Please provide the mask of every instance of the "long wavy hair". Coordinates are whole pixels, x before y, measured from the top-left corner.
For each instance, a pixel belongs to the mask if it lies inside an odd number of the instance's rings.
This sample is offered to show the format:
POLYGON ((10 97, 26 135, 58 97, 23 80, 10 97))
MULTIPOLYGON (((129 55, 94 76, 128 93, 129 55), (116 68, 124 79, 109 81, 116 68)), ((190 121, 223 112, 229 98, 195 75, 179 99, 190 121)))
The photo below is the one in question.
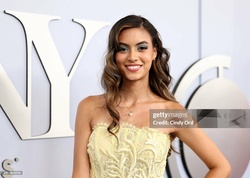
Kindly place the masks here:
POLYGON ((119 103, 120 99, 119 95, 123 81, 123 77, 116 64, 115 54, 119 51, 119 43, 118 38, 121 32, 126 29, 133 28, 143 28, 150 34, 152 41, 153 46, 157 49, 157 56, 155 60, 153 60, 152 65, 149 72, 149 86, 152 91, 157 95, 166 100, 176 101, 174 97, 169 90, 169 86, 171 83, 172 78, 169 72, 169 67, 168 63, 170 55, 167 49, 163 47, 161 39, 159 34, 155 27, 146 19, 143 17, 135 15, 130 15, 121 19, 114 24, 109 34, 107 52, 105 58, 105 64, 101 80, 102 87, 104 88, 105 92, 106 108, 113 119, 112 123, 107 127, 108 131, 114 135, 119 129, 119 123, 120 117, 119 113, 116 109, 119 103))

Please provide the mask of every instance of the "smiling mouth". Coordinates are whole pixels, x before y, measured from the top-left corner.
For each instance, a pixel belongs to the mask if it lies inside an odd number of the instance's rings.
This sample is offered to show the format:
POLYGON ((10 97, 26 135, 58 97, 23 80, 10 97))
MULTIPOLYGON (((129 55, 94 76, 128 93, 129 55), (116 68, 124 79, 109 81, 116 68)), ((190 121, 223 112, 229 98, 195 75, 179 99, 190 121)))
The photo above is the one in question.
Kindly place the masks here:
POLYGON ((129 71, 134 72, 138 71, 142 66, 143 65, 127 65, 126 67, 129 71))

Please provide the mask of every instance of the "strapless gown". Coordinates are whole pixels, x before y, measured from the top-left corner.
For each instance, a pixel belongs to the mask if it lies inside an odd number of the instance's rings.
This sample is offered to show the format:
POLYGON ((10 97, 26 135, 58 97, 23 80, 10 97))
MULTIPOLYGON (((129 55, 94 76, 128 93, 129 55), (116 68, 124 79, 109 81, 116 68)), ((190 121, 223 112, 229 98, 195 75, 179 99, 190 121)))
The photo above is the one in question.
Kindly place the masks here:
POLYGON ((119 131, 116 134, 118 141, 115 136, 111 135, 107 130, 108 124, 100 123, 94 127, 89 139, 89 142, 87 146, 87 149, 89 156, 91 168, 90 170, 91 174, 91 178, 163 178, 165 169, 167 156, 170 146, 170 139, 169 135, 163 133, 158 130, 150 128, 138 128, 130 124, 121 123, 119 131))

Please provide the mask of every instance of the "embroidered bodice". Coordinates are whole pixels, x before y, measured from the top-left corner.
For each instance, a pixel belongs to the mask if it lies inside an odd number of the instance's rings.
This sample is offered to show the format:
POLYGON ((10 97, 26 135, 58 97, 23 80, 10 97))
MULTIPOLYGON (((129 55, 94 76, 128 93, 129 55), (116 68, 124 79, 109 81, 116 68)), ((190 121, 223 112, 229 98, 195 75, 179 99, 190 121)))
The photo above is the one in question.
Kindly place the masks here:
POLYGON ((91 178, 163 178, 165 168, 166 164, 167 155, 170 147, 170 141, 169 136, 158 130, 149 128, 138 128, 132 125, 128 124, 121 124, 119 130, 116 134, 119 141, 117 141, 116 137, 110 134, 107 130, 108 124, 100 123, 94 127, 90 136, 87 151, 88 151, 91 167, 91 178))

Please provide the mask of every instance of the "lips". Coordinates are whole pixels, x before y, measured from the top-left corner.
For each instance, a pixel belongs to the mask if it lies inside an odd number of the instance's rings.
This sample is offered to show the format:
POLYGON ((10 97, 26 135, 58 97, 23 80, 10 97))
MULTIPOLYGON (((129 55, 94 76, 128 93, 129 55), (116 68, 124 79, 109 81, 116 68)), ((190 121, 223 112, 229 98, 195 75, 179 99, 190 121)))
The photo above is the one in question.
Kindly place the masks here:
POLYGON ((142 66, 143 65, 126 65, 127 70, 132 71, 130 72, 135 72, 139 70, 142 66))

